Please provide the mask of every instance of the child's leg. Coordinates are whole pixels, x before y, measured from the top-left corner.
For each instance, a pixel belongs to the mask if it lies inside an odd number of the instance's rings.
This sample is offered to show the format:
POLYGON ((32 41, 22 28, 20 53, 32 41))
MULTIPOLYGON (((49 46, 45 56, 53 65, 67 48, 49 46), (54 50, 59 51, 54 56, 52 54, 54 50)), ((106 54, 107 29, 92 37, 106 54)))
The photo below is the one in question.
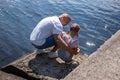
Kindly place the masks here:
POLYGON ((71 54, 67 52, 66 53, 66 57, 69 57, 71 54))

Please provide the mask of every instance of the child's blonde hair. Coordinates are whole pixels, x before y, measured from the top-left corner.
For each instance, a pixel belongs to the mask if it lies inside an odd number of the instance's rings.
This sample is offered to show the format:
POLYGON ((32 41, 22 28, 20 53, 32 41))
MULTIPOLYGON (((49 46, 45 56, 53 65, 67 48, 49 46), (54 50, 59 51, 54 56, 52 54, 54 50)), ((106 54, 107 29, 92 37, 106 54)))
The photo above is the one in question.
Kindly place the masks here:
POLYGON ((75 31, 73 32, 77 33, 77 37, 78 35, 79 30, 80 32, 80 25, 76 23, 73 23, 70 27, 70 31, 75 31))
POLYGON ((70 31, 74 31, 78 33, 80 29, 80 25, 76 23, 73 23, 70 27, 70 31))

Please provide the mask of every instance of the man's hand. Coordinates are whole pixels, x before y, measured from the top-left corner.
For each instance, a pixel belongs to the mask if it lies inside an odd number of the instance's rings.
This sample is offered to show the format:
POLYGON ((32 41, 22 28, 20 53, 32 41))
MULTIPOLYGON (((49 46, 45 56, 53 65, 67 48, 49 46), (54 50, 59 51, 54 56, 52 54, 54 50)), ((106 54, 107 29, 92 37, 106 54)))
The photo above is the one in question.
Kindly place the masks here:
POLYGON ((78 48, 70 48, 70 50, 68 52, 72 54, 76 54, 75 55, 79 53, 80 51, 80 49, 78 48))
POLYGON ((61 37, 61 35, 55 34, 54 37, 55 40, 57 45, 61 48, 67 51, 72 54, 78 54, 80 50, 79 48, 70 48, 67 44, 61 37))

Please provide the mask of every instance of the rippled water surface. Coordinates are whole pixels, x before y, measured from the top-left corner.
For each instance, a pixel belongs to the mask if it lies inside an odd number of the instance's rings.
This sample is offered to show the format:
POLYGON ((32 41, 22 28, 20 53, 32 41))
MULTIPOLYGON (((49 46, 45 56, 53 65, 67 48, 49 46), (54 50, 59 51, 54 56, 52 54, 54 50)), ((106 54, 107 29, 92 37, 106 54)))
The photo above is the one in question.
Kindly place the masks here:
POLYGON ((34 50, 35 48, 30 44, 29 39, 30 34, 32 30, 41 19, 48 16, 58 15, 65 12, 70 14, 72 18, 72 20, 70 24, 69 23, 65 29, 66 32, 70 25, 71 24, 75 22, 80 24, 81 28, 79 35, 79 49, 80 47, 82 53, 90 55, 91 53, 95 51, 109 38, 118 30, 120 29, 120 0, 0 0, 0 66, 6 65, 7 64, 21 57, 34 50))

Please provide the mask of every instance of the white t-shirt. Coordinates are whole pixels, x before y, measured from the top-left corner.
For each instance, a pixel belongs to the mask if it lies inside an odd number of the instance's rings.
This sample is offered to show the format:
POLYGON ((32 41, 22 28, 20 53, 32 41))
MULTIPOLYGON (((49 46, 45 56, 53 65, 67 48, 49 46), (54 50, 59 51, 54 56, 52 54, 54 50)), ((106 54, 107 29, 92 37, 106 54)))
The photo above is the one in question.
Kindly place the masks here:
POLYGON ((56 16, 52 16, 54 17, 49 17, 45 18, 39 22, 35 28, 33 30, 30 36, 30 41, 34 44, 40 46, 44 44, 46 40, 46 38, 47 38, 52 35, 55 34, 61 34, 63 30, 63 27, 58 17, 56 16))

